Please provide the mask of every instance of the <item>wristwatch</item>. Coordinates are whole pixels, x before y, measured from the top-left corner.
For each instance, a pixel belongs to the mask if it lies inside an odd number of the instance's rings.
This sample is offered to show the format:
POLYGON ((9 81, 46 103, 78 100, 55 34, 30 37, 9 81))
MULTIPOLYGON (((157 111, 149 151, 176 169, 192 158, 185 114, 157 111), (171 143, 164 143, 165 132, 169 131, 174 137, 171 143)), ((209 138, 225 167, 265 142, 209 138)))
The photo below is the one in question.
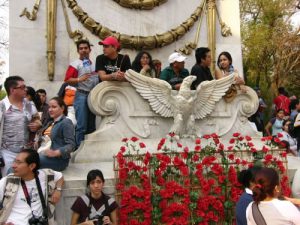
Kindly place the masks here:
POLYGON ((60 191, 62 191, 62 188, 60 187, 55 187, 55 190, 60 191))

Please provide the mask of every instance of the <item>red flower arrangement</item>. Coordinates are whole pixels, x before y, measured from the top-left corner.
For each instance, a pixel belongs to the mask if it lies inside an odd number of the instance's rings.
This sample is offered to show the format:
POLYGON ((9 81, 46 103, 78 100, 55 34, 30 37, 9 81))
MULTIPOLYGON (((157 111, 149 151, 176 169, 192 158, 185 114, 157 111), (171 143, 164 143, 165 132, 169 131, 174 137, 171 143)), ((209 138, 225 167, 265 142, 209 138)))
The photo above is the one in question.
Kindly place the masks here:
POLYGON ((268 137, 263 138, 264 145, 261 150, 257 150, 252 142, 252 138, 248 136, 243 137, 240 133, 234 133, 232 138, 229 142, 230 146, 226 150, 216 134, 206 135, 195 140, 195 146, 192 151, 182 145, 175 134, 170 134, 165 138, 161 139, 157 148, 158 153, 151 154, 147 152, 142 154, 141 150, 146 148, 145 144, 135 137, 123 139, 124 143, 119 152, 115 157, 116 163, 115 167, 117 180, 116 185, 120 206, 120 225, 139 224, 145 225, 154 224, 180 225, 185 224, 234 224, 234 206, 243 191, 237 179, 237 175, 241 169, 250 167, 258 161, 265 166, 272 167, 278 170, 281 176, 280 184, 284 195, 289 196, 290 190, 286 173, 286 155, 284 150, 278 150, 277 145, 281 142, 268 137), (204 142, 208 143, 204 146, 200 144, 204 142))

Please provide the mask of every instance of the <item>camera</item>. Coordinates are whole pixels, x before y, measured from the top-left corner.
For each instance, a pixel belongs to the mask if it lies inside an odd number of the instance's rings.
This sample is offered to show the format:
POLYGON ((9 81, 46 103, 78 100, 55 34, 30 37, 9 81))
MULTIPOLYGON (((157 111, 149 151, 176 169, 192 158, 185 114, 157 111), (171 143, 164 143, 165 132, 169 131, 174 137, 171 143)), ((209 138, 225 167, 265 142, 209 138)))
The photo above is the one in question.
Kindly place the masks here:
POLYGON ((29 225, 48 225, 48 219, 42 216, 40 217, 36 217, 34 216, 28 220, 29 225))
POLYGON ((98 220, 94 222, 94 225, 102 225, 103 223, 103 217, 105 217, 101 215, 97 215, 92 218, 90 219, 92 220, 96 220, 94 219, 98 220))

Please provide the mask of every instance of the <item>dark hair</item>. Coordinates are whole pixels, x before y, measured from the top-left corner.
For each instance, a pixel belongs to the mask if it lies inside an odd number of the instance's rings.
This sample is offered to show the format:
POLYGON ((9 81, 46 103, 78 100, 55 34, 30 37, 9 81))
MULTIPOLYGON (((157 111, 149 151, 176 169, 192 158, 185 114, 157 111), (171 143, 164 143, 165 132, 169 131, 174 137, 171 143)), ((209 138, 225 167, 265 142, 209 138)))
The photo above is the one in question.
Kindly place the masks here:
POLYGON ((286 93, 285 88, 283 87, 279 87, 278 90, 279 94, 281 94, 285 95, 286 93))
POLYGON ((205 61, 206 55, 209 51, 210 53, 210 49, 206 47, 199 47, 201 48, 197 48, 195 52, 195 55, 196 61, 198 64, 201 63, 201 59, 204 59, 205 61))
POLYGON ((255 178, 255 186, 253 189, 253 197, 254 201, 258 203, 258 202, 262 201, 269 196, 270 197, 274 197, 274 191, 276 186, 279 185, 279 176, 275 169, 271 168, 263 168, 257 172, 255 178))
POLYGON ((255 176, 257 172, 262 168, 258 166, 254 166, 254 167, 249 168, 241 171, 238 176, 238 180, 240 184, 241 183, 245 188, 249 188, 250 186, 250 182, 254 182, 255 176))
POLYGON ((38 94, 38 93, 47 95, 46 90, 44 89, 39 89, 35 92, 38 94))
POLYGON ((27 96, 28 94, 31 98, 37 109, 38 110, 40 110, 41 105, 41 101, 35 90, 35 89, 30 86, 27 86, 26 90, 27 96))
POLYGON ((291 100, 290 106, 290 110, 292 110, 296 109, 296 105, 300 104, 299 103, 299 99, 295 99, 291 100))
POLYGON ((276 116, 279 112, 283 111, 281 112, 285 113, 285 110, 283 109, 278 109, 276 112, 276 116))
POLYGON ((100 170, 96 169, 94 170, 92 170, 88 172, 87 177, 87 186, 89 186, 90 182, 94 180, 98 177, 103 181, 101 182, 105 182, 105 180, 103 174, 100 170))
POLYGON ((76 43, 77 51, 79 51, 79 48, 81 44, 84 44, 88 45, 89 49, 92 48, 90 46, 90 42, 87 40, 82 39, 82 40, 77 41, 76 43))
POLYGON ((135 58, 133 62, 132 63, 132 69, 137 72, 139 73, 141 71, 142 67, 141 62, 140 64, 141 59, 145 53, 149 58, 149 65, 151 69, 154 69, 154 66, 152 61, 152 57, 149 53, 145 51, 142 51, 138 53, 135 58))
POLYGON ((50 99, 50 101, 53 100, 55 100, 59 106, 64 108, 64 111, 63 112, 66 117, 68 113, 67 107, 65 103, 61 97, 52 97, 54 98, 50 99))
POLYGON ((22 77, 18 76, 11 76, 7 78, 6 79, 4 83, 4 86, 8 96, 10 95, 10 88, 13 88, 17 86, 18 85, 18 81, 24 81, 24 79, 22 77))
POLYGON ((282 126, 283 128, 287 122, 292 122, 288 119, 286 120, 284 120, 282 126))
POLYGON ((218 57, 217 64, 220 69, 222 69, 220 63, 220 57, 223 55, 228 59, 230 64, 229 65, 233 64, 232 63, 232 58, 229 52, 223 51, 225 52, 221 52, 218 57))
POLYGON ((32 149, 23 149, 19 152, 22 153, 26 153, 29 155, 25 158, 25 162, 29 165, 33 163, 37 164, 36 165, 36 166, 33 170, 33 171, 35 174, 40 167, 40 160, 38 152, 32 149))

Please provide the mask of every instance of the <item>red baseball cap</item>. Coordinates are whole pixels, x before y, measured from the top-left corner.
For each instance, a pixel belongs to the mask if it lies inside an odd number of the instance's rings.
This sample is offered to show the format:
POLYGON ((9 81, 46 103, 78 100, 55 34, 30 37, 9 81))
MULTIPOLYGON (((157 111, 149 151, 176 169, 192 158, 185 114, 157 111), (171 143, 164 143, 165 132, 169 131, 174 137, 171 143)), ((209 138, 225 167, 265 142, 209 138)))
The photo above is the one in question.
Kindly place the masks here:
POLYGON ((121 48, 120 47, 120 44, 116 38, 112 36, 108 36, 110 37, 106 37, 103 41, 101 41, 97 44, 102 45, 111 45, 115 47, 117 49, 121 48))

